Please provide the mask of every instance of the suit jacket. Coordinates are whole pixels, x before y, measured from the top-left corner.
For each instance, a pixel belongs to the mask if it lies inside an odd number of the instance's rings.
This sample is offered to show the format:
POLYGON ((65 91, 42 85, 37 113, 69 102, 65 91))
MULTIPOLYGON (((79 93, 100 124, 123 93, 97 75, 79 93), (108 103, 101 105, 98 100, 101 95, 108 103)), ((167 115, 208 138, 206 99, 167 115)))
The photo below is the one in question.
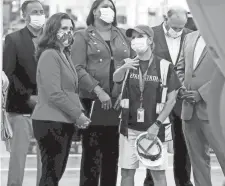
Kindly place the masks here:
POLYGON ((24 113, 31 113, 33 109, 28 103, 29 99, 31 95, 36 95, 36 71, 37 63, 34 56, 35 52, 35 48, 32 39, 32 35, 26 26, 25 28, 10 34, 6 36, 5 41, 3 53, 3 69, 9 79, 10 84, 9 89, 7 102, 6 109, 9 112, 24 113))
MULTIPOLYGON (((168 46, 166 40, 165 34, 163 28, 163 24, 160 25, 152 28, 154 32, 154 40, 155 48, 154 53, 158 56, 171 62, 172 62, 172 60, 169 51, 168 46)), ((178 62, 182 46, 182 44, 186 35, 192 32, 192 31, 186 28, 185 27, 181 36, 180 48, 177 59, 176 63, 178 62)), ((176 104, 174 107, 173 111, 175 114, 175 115, 179 116, 181 115, 182 103, 180 100, 177 100, 176 104)))
POLYGON ((78 81, 77 74, 75 68, 70 59, 70 58, 66 59, 60 52, 53 49, 47 49, 42 53, 38 62, 37 73, 38 100, 32 115, 32 119, 39 120, 44 120, 61 122, 68 123, 75 123, 81 114, 83 109, 81 105, 78 93, 78 81))
POLYGON ((188 90, 196 90, 201 94, 202 100, 194 105, 187 102, 183 101, 181 118, 184 120, 191 120, 193 115, 194 108, 196 109, 197 115, 199 119, 204 120, 208 120, 207 108, 208 96, 211 81, 213 72, 216 68, 216 65, 207 50, 206 46, 200 57, 194 70, 193 69, 193 65, 194 53, 197 41, 200 36, 199 30, 194 32, 187 35, 185 38, 178 63, 177 64, 177 70, 178 76, 180 80, 187 89, 188 90))

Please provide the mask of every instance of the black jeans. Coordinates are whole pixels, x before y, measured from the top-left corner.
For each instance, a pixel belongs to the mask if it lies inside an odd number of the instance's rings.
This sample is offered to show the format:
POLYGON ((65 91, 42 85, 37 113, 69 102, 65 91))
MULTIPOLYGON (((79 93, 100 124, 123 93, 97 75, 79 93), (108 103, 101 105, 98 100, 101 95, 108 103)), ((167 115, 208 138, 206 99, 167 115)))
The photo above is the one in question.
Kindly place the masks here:
POLYGON ((118 160, 119 138, 118 127, 116 126, 91 126, 82 132, 82 147, 83 147, 81 164, 80 177, 80 186, 98 186, 100 180, 100 186, 116 186, 118 166, 118 160))
POLYGON ((62 177, 65 170, 72 141, 72 136, 74 132, 74 128, 73 124, 62 123, 60 122, 47 121, 33 120, 33 125, 34 135, 38 143, 40 149, 42 165, 42 173, 40 181, 39 186, 58 186, 59 181, 62 177))
MULTIPOLYGON (((184 136, 182 128, 182 120, 177 116, 173 113, 170 114, 172 114, 174 138, 173 140, 174 146, 174 177, 176 185, 177 186, 193 186, 193 185, 190 180, 191 174, 191 164, 184 136)), ((154 186, 154 183, 151 174, 149 170, 147 170, 146 177, 144 182, 144 186, 154 186)))

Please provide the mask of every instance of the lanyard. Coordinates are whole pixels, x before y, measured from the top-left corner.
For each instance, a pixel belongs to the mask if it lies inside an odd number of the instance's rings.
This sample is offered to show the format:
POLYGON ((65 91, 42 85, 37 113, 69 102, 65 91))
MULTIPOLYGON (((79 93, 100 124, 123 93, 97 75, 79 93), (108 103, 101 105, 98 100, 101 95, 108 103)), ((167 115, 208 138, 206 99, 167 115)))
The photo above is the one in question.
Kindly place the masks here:
POLYGON ((143 94, 145 86, 146 78, 147 74, 151 64, 152 56, 151 56, 149 61, 147 69, 143 75, 139 66, 139 86, 141 94, 140 97, 140 108, 143 108, 143 94))

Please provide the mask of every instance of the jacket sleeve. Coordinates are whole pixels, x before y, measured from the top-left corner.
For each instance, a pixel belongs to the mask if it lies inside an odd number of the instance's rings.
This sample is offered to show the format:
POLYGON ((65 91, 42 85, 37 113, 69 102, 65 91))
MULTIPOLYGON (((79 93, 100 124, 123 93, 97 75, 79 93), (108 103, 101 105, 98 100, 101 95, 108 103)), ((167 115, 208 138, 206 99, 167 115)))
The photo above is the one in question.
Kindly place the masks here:
POLYGON ((38 78, 40 78, 40 85, 39 85, 48 96, 49 98, 49 102, 54 105, 65 113, 75 122, 80 116, 82 112, 80 106, 80 102, 78 94, 74 92, 68 92, 64 90, 62 90, 61 86, 61 82, 60 63, 61 61, 57 55, 54 51, 45 51, 41 56, 38 63, 38 69, 37 73, 39 73, 37 77, 38 78))
POLYGON ((122 28, 119 28, 121 33, 122 33, 123 36, 126 42, 127 43, 130 50, 130 56, 128 57, 132 58, 136 57, 137 54, 136 53, 131 47, 131 38, 128 38, 126 35, 126 30, 122 28))
POLYGON ((210 88, 211 82, 212 81, 209 81, 207 82, 198 89, 198 91, 205 103, 206 102, 208 101, 208 96, 210 88))
MULTIPOLYGON (((131 47, 131 39, 126 36, 126 30, 122 28, 117 28, 119 29, 121 34, 122 34, 123 38, 128 46, 128 47, 130 51, 129 59, 130 57, 131 59, 136 57, 137 54, 136 53, 131 47)), ((116 67, 116 69, 120 68, 123 64, 124 66, 125 61, 124 63, 124 59, 119 63, 118 64, 116 67)))
POLYGON ((94 89, 99 83, 95 78, 90 75, 86 69, 87 69, 87 60, 88 56, 87 51, 87 45, 84 37, 79 31, 75 33, 74 40, 74 44, 72 45, 71 54, 72 60, 76 67, 77 72, 78 74, 79 84, 79 88, 87 91, 91 93, 94 89))
POLYGON ((17 57, 15 45, 10 35, 7 35, 5 38, 4 48, 3 53, 3 70, 7 76, 10 82, 12 81, 12 76, 15 70, 16 66, 16 55, 17 57))
POLYGON ((175 68, 179 79, 182 84, 184 83, 185 73, 185 58, 184 54, 185 46, 186 36, 182 45, 181 53, 180 54, 179 59, 176 65, 176 68, 175 68))

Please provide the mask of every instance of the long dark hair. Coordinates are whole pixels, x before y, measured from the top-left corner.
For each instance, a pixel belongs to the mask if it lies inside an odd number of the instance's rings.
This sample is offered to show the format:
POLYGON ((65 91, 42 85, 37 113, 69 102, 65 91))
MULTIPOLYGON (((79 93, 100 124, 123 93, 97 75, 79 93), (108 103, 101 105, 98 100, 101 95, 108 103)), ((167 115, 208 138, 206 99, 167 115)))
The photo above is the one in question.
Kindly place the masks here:
MULTIPOLYGON (((87 18, 86 21, 87 26, 92 25, 94 24, 94 20, 95 20, 94 16, 93 11, 98 8, 98 6, 105 0, 95 0, 94 3, 93 3, 87 18)), ((112 24, 113 26, 117 26, 117 17, 116 8, 114 2, 112 0, 108 0, 112 3, 113 7, 113 9, 115 13, 115 15, 114 20, 112 24)))
MULTIPOLYGON (((60 50, 59 46, 57 43, 58 39, 57 38, 57 33, 61 26, 61 22, 63 19, 67 19, 71 20, 73 27, 75 30, 75 25, 73 21, 68 14, 64 13, 57 13, 53 15, 47 21, 42 34, 39 40, 36 55, 36 60, 38 61, 43 51, 44 51, 47 49, 53 49, 60 50)), ((66 47, 64 51, 67 55, 70 51, 70 47, 66 47)))

